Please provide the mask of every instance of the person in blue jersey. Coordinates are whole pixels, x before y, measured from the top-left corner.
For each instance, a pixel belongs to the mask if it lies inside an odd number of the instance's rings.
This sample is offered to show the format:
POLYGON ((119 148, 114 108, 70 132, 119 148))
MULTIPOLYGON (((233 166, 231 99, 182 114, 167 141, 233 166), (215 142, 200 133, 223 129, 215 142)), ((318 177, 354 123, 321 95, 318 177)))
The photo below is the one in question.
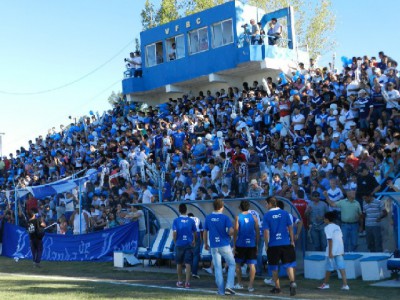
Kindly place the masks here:
POLYGON ((187 215, 187 208, 186 204, 179 204, 179 212, 181 215, 173 221, 173 238, 175 246, 175 259, 177 266, 178 283, 176 283, 177 287, 181 287, 190 288, 191 270, 191 266, 193 262, 193 248, 196 243, 196 228, 195 221, 187 215), (184 262, 186 269, 186 280, 184 284, 182 280, 182 265, 184 262))
POLYGON ((172 134, 173 140, 173 145, 175 149, 177 149, 182 150, 183 144, 183 142, 186 136, 184 132, 183 133, 181 128, 178 128, 176 132, 172 134))
POLYGON ((213 205, 214 211, 206 217, 203 238, 205 245, 205 249, 208 250, 211 248, 212 260, 214 267, 215 280, 217 285, 219 295, 231 295, 235 294, 234 288, 235 266, 235 262, 231 246, 230 247, 231 236, 233 235, 234 231, 230 218, 223 214, 224 206, 223 200, 218 198, 214 200, 213 205), (224 282, 221 258, 223 257, 228 265, 228 273, 226 287, 224 286, 224 282))
POLYGON ((254 289, 253 285, 256 271, 255 266, 257 262, 257 250, 259 238, 260 237, 259 226, 257 218, 249 211, 250 205, 248 200, 242 200, 239 207, 242 212, 235 218, 234 233, 233 239, 234 243, 234 247, 233 249, 235 254, 236 268, 237 284, 233 287, 236 289, 243 289, 241 282, 242 281, 241 266, 242 263, 246 263, 249 267, 250 272, 249 275, 249 280, 248 291, 253 293, 254 289))
POLYGON ((264 215, 263 222, 264 237, 266 250, 268 259, 268 268, 272 273, 275 286, 271 291, 271 293, 277 294, 281 293, 280 282, 278 274, 278 266, 280 261, 282 262, 282 266, 286 268, 290 283, 290 295, 292 296, 296 295, 296 290, 297 286, 295 280, 294 267, 296 267, 296 256, 294 247, 295 243, 292 225, 292 221, 288 212, 279 208, 278 205, 278 200, 272 196, 267 198, 267 204, 268 212, 264 215))
POLYGON ((200 259, 200 253, 202 241, 203 224, 202 224, 201 220, 192 213, 189 213, 188 216, 195 222, 196 228, 196 238, 195 245, 193 251, 193 257, 192 270, 191 268, 193 278, 200 279, 200 277, 198 274, 198 267, 200 259))

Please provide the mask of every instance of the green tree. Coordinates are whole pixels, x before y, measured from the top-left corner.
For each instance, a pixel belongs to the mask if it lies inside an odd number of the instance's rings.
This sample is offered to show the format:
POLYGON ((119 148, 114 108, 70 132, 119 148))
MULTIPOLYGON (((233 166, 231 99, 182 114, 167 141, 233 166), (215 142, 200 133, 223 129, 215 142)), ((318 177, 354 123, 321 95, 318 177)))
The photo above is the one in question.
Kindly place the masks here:
POLYGON ((249 4, 256 6, 263 9, 268 13, 291 5, 294 9, 295 15, 295 28, 298 45, 308 45, 308 49, 311 57, 316 58, 334 47, 335 43, 330 37, 334 30, 336 21, 335 15, 332 11, 332 4, 330 0, 313 1, 305 0, 250 0, 249 4))
POLYGON ((179 2, 176 0, 162 0, 160 9, 158 11, 157 15, 159 22, 159 24, 164 24, 175 20, 179 18, 180 17, 179 12, 179 7, 177 2, 179 2))
POLYGON ((117 103, 123 98, 123 94, 121 92, 117 92, 117 93, 114 91, 113 90, 111 94, 108 98, 108 103, 112 106, 117 103))
POLYGON ((227 1, 221 0, 184 0, 183 3, 184 11, 185 15, 188 15, 196 13, 215 6, 223 3, 227 1))
POLYGON ((145 3, 144 7, 141 13, 142 25, 142 30, 145 30, 158 26, 159 22, 158 21, 158 13, 154 5, 150 0, 146 0, 145 3))

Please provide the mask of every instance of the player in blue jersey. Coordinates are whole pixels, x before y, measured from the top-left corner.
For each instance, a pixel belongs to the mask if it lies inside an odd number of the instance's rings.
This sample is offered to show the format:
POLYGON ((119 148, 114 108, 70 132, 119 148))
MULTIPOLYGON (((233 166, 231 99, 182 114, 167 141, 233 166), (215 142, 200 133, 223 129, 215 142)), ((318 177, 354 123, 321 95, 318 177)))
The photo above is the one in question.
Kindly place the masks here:
POLYGON ((226 294, 231 295, 235 294, 234 288, 235 266, 235 262, 230 244, 231 238, 234 232, 230 218, 223 214, 224 207, 224 203, 222 199, 215 199, 213 203, 214 212, 207 216, 205 222, 204 233, 203 240, 205 244, 205 249, 208 250, 211 248, 212 259, 214 267, 215 280, 218 288, 218 295, 224 295, 226 294), (227 283, 224 290, 224 281, 223 277, 221 257, 223 257, 228 265, 228 270, 227 283))
POLYGON ((242 212, 235 218, 234 233, 234 249, 236 265, 237 284, 233 287, 236 289, 243 289, 241 282, 242 281, 241 266, 242 262, 248 264, 250 271, 249 285, 248 287, 249 293, 254 291, 253 285, 256 271, 255 266, 257 262, 257 248, 260 235, 258 221, 256 217, 249 212, 250 205, 249 201, 242 200, 239 207, 242 212))
POLYGON ((181 215, 173 221, 173 238, 175 245, 175 258, 177 266, 177 272, 178 278, 177 287, 181 287, 190 288, 191 268, 193 261, 193 248, 196 242, 196 226, 194 220, 187 215, 187 206, 183 203, 179 205, 179 212, 181 215), (185 284, 183 284, 182 277, 182 265, 184 262, 186 269, 186 279, 185 284))
POLYGON ((274 196, 267 198, 267 208, 270 210, 264 215, 263 222, 264 237, 268 260, 268 268, 272 273, 275 286, 271 291, 271 293, 277 294, 281 293, 280 283, 278 273, 278 266, 280 261, 282 262, 282 266, 286 268, 290 283, 290 295, 292 296, 296 295, 296 290, 297 286, 295 280, 294 268, 296 265, 295 242, 293 233, 292 222, 288 212, 277 207, 278 201, 274 196))

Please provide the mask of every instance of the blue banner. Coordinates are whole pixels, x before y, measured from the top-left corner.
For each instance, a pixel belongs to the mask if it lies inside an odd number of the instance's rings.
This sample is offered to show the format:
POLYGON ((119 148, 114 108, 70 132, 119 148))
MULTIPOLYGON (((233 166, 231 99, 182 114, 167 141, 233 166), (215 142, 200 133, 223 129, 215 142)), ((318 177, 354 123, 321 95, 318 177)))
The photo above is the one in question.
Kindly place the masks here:
MULTIPOLYGON (((127 251, 137 253, 138 229, 138 222, 132 222, 125 225, 92 233, 79 235, 66 235, 50 234, 46 233, 43 239, 43 251, 42 260, 55 261, 90 261, 94 260, 109 261, 113 260, 113 251, 127 251)), ((30 241, 26 229, 11 224, 5 223, 3 239, 3 244, 2 255, 13 258, 26 259, 31 259, 30 241)))

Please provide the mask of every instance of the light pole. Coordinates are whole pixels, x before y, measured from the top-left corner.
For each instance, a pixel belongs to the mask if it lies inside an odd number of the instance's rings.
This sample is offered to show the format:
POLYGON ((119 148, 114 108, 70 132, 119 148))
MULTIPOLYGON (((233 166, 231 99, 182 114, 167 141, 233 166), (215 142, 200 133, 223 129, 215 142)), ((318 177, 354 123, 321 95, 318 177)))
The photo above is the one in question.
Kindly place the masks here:
POLYGON ((0 132, 0 156, 2 157, 3 156, 2 149, 2 135, 6 135, 5 134, 4 132, 0 132))

